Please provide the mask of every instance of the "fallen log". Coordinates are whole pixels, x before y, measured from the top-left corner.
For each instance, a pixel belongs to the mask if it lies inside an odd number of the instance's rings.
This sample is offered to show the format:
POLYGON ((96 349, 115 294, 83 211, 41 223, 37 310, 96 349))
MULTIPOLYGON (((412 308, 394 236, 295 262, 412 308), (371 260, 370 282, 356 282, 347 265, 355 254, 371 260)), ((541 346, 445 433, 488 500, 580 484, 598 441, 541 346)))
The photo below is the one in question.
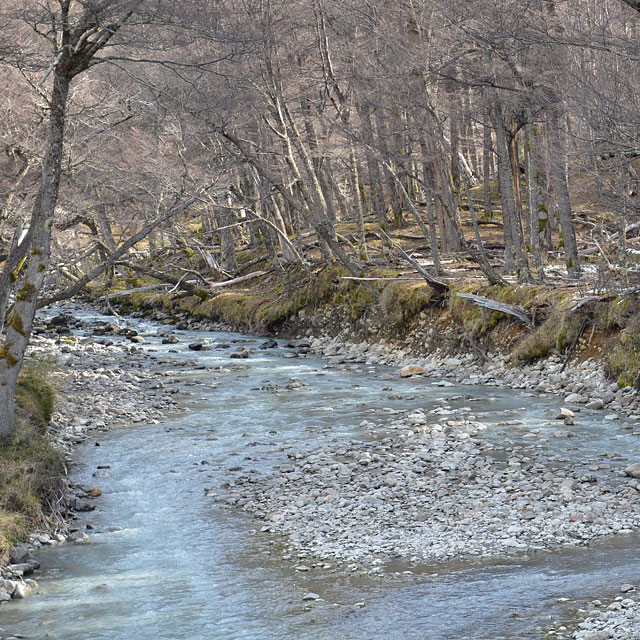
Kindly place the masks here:
POLYGON ((107 294, 104 299, 108 300, 120 297, 124 297, 135 293, 152 291, 159 290, 166 290, 172 287, 170 284, 161 284, 157 285, 153 285, 135 288, 133 289, 119 291, 107 294))
POLYGON ((525 324, 529 327, 533 326, 532 319, 524 308, 518 305, 513 305, 496 301, 488 298, 472 294, 457 293, 457 297, 461 298, 467 301, 472 305, 508 315, 516 318, 525 324))
POLYGON ((401 255, 422 277, 430 287, 442 293, 448 293, 450 288, 448 284, 442 280, 436 277, 405 252, 385 231, 381 229, 380 233, 401 255))
POLYGON ((256 271, 246 275, 222 282, 208 283, 209 288, 215 289, 242 283, 252 279, 266 275, 272 271, 272 269, 266 270, 256 271))

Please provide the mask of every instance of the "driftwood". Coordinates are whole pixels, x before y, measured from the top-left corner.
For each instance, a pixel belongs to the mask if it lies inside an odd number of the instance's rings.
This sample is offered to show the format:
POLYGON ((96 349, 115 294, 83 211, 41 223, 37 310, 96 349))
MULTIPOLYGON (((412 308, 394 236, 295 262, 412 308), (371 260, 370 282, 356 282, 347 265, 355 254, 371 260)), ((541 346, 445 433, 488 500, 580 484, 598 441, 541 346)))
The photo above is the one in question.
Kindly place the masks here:
POLYGON ((423 280, 423 277, 398 277, 394 278, 374 277, 362 277, 346 276, 342 276, 341 279, 353 281, 384 281, 389 282, 406 281, 410 281, 414 282, 423 280))
POLYGON ((229 280, 221 282, 208 283, 209 288, 215 289, 242 283, 252 279, 266 275, 272 271, 272 269, 264 270, 252 272, 252 273, 229 280))
POLYGON ((524 308, 518 305, 513 305, 496 301, 488 298, 472 294, 457 293, 457 297, 461 298, 476 306, 515 317, 529 327, 533 326, 532 319, 524 308))
POLYGON ((614 296, 610 294, 599 296, 589 296, 583 297, 575 301, 573 305, 569 307, 568 311, 572 312, 577 310, 588 304, 593 302, 598 303, 607 302, 612 300, 614 296))
POLYGON ((170 288, 172 286, 169 284, 160 284, 158 285, 153 285, 147 286, 126 290, 119 291, 108 294, 104 299, 108 300, 120 297, 124 297, 135 293, 151 291, 158 290, 165 290, 170 288))
POLYGON ((382 228, 379 233, 391 244, 396 248, 405 260, 419 273, 429 286, 438 291, 446 293, 450 288, 448 284, 436 277, 407 254, 382 228))

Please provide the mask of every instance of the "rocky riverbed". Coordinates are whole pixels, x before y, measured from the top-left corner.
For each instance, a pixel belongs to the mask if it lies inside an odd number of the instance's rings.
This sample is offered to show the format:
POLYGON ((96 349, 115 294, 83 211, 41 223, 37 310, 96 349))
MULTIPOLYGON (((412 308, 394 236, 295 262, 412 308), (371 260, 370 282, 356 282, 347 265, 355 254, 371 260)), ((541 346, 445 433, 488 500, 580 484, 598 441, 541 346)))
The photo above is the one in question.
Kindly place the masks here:
MULTIPOLYGON (((579 625, 579 629, 573 633, 572 637, 576 640, 637 640, 640 636, 640 605, 637 594, 631 585, 622 585, 623 593, 607 604, 597 600, 590 603, 585 618, 579 625)), ((561 634, 555 634, 555 638, 562 637, 561 634)))
MULTIPOLYGON (((209 494, 230 508, 254 514, 264 532, 283 534, 299 572, 342 566, 353 572, 384 573, 391 565, 414 569, 450 560, 530 555, 562 545, 586 545, 609 536, 624 536, 640 526, 638 469, 615 457, 581 461, 547 453, 535 446, 537 433, 531 433, 531 446, 503 447, 486 437, 485 426, 469 412, 456 411, 444 403, 434 411, 419 409, 389 416, 384 424, 362 421, 358 441, 326 437, 322 445, 310 448, 284 441, 264 453, 277 465, 268 473, 251 468, 251 461, 233 466, 209 494)), ((152 423, 181 408, 180 368, 204 368, 196 363, 154 357, 140 349, 144 339, 116 324, 95 326, 82 338, 70 333, 79 323, 72 318, 36 334, 31 348, 36 357, 59 354, 60 399, 50 432, 70 455, 76 445, 117 424, 152 423)), ((620 389, 605 380, 597 361, 589 360, 563 371, 559 356, 532 366, 514 368, 501 355, 483 363, 468 355, 420 354, 400 344, 351 342, 346 335, 333 338, 301 337, 291 342, 290 357, 312 352, 324 355, 328 368, 355 368, 384 363, 398 368, 382 377, 427 375, 443 388, 459 382, 469 385, 503 386, 560 394, 566 406, 555 418, 559 429, 580 422, 580 411, 601 412, 603 422, 613 428, 636 434, 640 409, 635 391, 630 388, 620 389)), ((608 633, 638 608, 625 593, 623 605, 585 611, 584 627, 576 633, 608 633)), ((70 541, 83 542, 90 531, 74 529, 72 519, 67 530, 34 533, 21 560, 28 560, 31 549, 70 541)), ((90 509, 99 498, 99 470, 95 486, 70 487, 70 515, 90 509)), ((214 324, 160 313, 155 318, 167 325, 157 330, 171 344, 173 327, 208 330, 221 328, 214 324)), ((14 565, 5 570, 13 585, 0 585, 1 594, 35 588, 14 565)), ((624 637, 616 635, 576 635, 575 638, 624 637)), ((229 357, 246 357, 245 350, 229 357)))
POLYGON ((427 353, 408 349, 405 344, 382 341, 378 343, 352 342, 347 335, 332 337, 324 336, 301 341, 314 352, 325 356, 332 365, 339 366, 349 363, 386 364, 400 368, 416 366, 421 373, 432 377, 439 377, 467 385, 482 385, 533 391, 561 395, 567 404, 574 409, 586 408, 603 411, 602 420, 613 423, 618 420, 628 423, 629 429, 637 426, 640 421, 640 399, 637 392, 631 387, 619 388, 617 384, 607 380, 600 363, 594 357, 563 367, 565 360, 556 354, 533 364, 513 363, 508 355, 496 354, 483 361, 472 353, 449 355, 443 350, 427 353))
POLYGON ((471 420, 442 419, 417 410, 389 422, 385 434, 365 421, 361 426, 370 433, 370 440, 328 443, 311 451, 283 448, 288 459, 271 474, 260 475, 247 468, 232 468, 220 498, 225 504, 241 508, 264 520, 263 530, 286 534, 298 557, 308 556, 348 565, 359 571, 377 572, 394 559, 416 565, 431 564, 445 560, 536 552, 567 544, 584 545, 604 536, 625 535, 640 526, 640 495, 637 481, 626 475, 621 464, 579 464, 559 456, 550 456, 532 447, 522 451, 512 451, 495 446, 483 438, 484 425, 471 420))

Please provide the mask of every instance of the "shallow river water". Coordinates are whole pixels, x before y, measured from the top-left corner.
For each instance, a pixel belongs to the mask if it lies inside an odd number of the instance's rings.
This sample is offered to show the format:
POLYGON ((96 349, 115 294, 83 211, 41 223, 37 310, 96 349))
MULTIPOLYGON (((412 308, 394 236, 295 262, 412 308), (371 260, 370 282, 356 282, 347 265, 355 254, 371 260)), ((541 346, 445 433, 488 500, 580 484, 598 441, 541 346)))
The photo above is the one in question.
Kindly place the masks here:
POLYGON ((472 563, 422 567, 410 574, 394 566, 382 578, 330 572, 297 572, 295 559, 283 559, 282 542, 244 514, 228 512, 205 495, 220 485, 227 467, 249 460, 252 467, 267 472, 286 440, 313 448, 327 438, 361 439, 367 436, 359 425, 364 418, 383 427, 392 411, 439 408, 443 401, 488 425, 486 437, 516 447, 542 447, 551 456, 598 461, 601 453, 627 455, 637 447, 637 436, 603 424, 597 413, 582 412, 576 438, 555 439, 558 423, 550 419, 561 404, 556 398, 482 387, 437 387, 427 378, 401 380, 393 370, 360 364, 346 369, 327 368, 318 357, 286 358, 285 341, 277 349, 256 350, 248 360, 229 360, 233 347, 258 347, 264 340, 230 333, 177 332, 179 345, 161 346, 156 324, 138 323, 137 328, 146 339, 145 349, 159 356, 158 371, 170 371, 173 361, 197 359, 200 369, 185 372, 174 364, 177 373, 161 378, 191 392, 188 410, 157 425, 137 425, 91 436, 75 455, 74 481, 102 489, 96 510, 78 521, 92 525, 90 544, 49 548, 39 552, 38 592, 26 600, 4 605, 0 611, 0 634, 61 640, 263 639, 267 640, 396 639, 501 639, 540 638, 551 621, 563 620, 589 600, 617 590, 622 582, 640 582, 640 536, 621 536, 591 547, 472 563), (202 337, 232 347, 193 353, 184 345, 202 337), (292 377, 309 384, 286 394, 274 394, 272 384, 283 389, 292 377), (109 477, 91 477, 98 465, 109 465, 109 477), (301 600, 306 592, 316 592, 321 599, 310 604, 301 600))

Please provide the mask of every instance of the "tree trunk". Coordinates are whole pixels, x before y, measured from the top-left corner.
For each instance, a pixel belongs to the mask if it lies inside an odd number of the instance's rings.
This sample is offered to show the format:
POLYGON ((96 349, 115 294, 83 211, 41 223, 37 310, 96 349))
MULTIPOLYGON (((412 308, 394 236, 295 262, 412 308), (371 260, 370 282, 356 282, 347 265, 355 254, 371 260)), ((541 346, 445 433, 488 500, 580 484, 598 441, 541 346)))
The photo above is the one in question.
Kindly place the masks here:
POLYGON ((386 213, 382 191, 382 180, 378 162, 373 152, 374 144, 374 138, 370 112, 367 107, 359 107, 358 110, 361 119, 363 139, 366 144, 365 157, 369 182, 369 191, 371 204, 379 224, 384 229, 387 224, 387 220, 386 213))
POLYGON ((492 150, 492 143, 491 130, 489 126, 485 124, 483 127, 483 174, 483 183, 484 205, 485 217, 489 220, 491 220, 493 216, 493 212, 491 195, 490 174, 490 158, 492 150))
POLYGON ((351 178, 352 198, 354 205, 354 211, 356 219, 358 235, 359 254, 361 260, 368 260, 368 253, 366 243, 366 235, 364 221, 364 215, 361 190, 359 165, 353 142, 351 142, 350 150, 351 154, 350 163, 351 161, 351 170, 350 174, 351 178))
POLYGON ((49 115, 49 127, 46 150, 42 168, 42 176, 32 212, 30 224, 31 242, 30 250, 17 293, 13 310, 7 319, 6 332, 0 353, 0 437, 11 435, 14 428, 14 395, 18 376, 22 366, 32 327, 37 303, 37 297, 42 288, 50 261, 50 242, 55 208, 57 204, 60 182, 66 112, 71 76, 63 60, 55 73, 49 115))
POLYGON ((566 261, 567 273, 570 278, 580 278, 580 268, 575 231, 572 218, 572 213, 565 166, 566 156, 564 137, 559 126, 559 118, 557 109, 552 107, 548 114, 548 131, 550 146, 550 157, 549 157, 555 190, 558 219, 562 235, 562 240, 566 261))
POLYGON ((530 279, 530 274, 523 247, 518 214, 517 213, 511 162, 505 126, 501 115, 501 111, 496 89, 492 88, 493 107, 492 111, 495 128, 498 165, 498 174, 501 197, 505 238, 505 267, 507 271, 517 269, 518 281, 526 281, 530 279))
POLYGON ((536 159, 536 149, 537 139, 533 122, 530 119, 526 126, 525 159, 526 165, 525 169, 527 184, 527 199, 529 218, 529 234, 535 269, 539 280, 544 280, 544 274, 540 233, 540 228, 539 214, 540 206, 538 176, 538 169, 536 159))

